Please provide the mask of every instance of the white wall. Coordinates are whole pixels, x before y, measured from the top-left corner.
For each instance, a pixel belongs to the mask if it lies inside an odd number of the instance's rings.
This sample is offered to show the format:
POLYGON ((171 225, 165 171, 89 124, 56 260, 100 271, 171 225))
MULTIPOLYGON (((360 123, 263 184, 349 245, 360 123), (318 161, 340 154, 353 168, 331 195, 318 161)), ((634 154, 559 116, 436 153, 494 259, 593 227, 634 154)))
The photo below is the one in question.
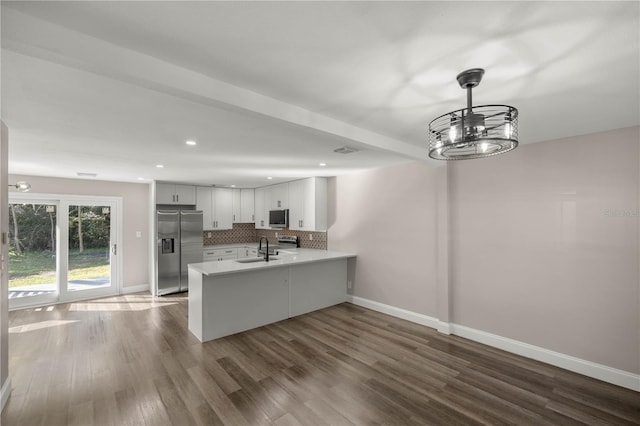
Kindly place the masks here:
POLYGON ((436 247, 434 243, 437 231, 436 186, 436 169, 416 162, 333 178, 329 180, 329 214, 328 249, 357 253, 353 295, 430 316, 436 316, 436 247))
POLYGON ((97 196, 115 196, 123 198, 123 236, 124 240, 122 244, 123 256, 123 291, 127 292, 127 287, 150 285, 150 270, 149 265, 151 261, 149 240, 150 224, 150 184, 127 183, 92 180, 68 179, 34 176, 10 175, 11 182, 23 180, 28 182, 32 185, 31 193, 67 194, 97 196), (141 238, 136 237, 136 231, 141 231, 141 238))

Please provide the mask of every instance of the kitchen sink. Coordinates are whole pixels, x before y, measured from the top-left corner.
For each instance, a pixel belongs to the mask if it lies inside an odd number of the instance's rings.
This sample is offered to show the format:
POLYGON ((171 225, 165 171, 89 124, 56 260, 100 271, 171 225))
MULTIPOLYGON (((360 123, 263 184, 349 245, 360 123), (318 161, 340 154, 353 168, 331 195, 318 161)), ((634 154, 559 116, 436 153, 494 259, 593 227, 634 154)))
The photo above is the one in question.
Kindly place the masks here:
MULTIPOLYGON (((246 258, 234 260, 237 262, 240 263, 249 263, 262 262, 266 262, 265 258, 259 257, 253 257, 251 258, 246 258)), ((272 260, 279 260, 279 257, 271 256, 269 258, 270 262, 272 260)))

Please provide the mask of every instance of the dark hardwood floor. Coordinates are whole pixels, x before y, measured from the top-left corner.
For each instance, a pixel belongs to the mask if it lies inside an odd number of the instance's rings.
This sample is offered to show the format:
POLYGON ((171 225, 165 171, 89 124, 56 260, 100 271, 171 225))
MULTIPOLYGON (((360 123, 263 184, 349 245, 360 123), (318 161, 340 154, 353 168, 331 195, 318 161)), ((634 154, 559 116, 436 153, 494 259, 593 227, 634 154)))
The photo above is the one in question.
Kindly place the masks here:
POLYGON ((201 345, 187 330, 187 298, 183 295, 155 299, 145 293, 125 296, 10 312, 10 372, 14 391, 2 415, 2 426, 111 424, 115 425, 268 424, 342 425, 409 424, 458 425, 488 424, 539 425, 640 425, 640 394, 453 336, 444 336, 431 329, 346 303, 201 345))

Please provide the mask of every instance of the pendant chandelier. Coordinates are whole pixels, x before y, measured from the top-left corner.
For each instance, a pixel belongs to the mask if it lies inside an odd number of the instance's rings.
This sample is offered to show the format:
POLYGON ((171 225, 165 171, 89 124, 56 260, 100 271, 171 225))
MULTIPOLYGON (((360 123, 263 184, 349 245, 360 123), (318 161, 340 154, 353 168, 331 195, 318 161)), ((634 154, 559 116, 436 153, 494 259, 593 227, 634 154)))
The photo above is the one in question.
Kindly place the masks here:
POLYGON ((18 192, 26 192, 30 191, 31 187, 31 186, 28 182, 24 181, 19 181, 15 184, 10 184, 7 186, 16 188, 18 192))
POLYGON ((462 88, 467 90, 467 108, 454 111, 435 118, 429 125, 429 157, 440 160, 455 160, 481 158, 501 154, 515 149, 518 144, 518 110, 512 106, 504 105, 492 105, 472 106, 472 89, 479 84, 484 73, 484 69, 476 68, 464 71, 457 76, 458 82, 462 88))

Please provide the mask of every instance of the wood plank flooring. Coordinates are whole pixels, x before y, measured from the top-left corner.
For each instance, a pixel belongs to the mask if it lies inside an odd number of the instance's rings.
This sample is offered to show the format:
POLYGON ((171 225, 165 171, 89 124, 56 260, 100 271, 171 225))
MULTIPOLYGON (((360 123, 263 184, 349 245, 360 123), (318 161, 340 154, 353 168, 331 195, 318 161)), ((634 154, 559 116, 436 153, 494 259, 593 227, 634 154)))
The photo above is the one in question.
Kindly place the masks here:
POLYGON ((184 294, 155 299, 145 293, 10 312, 10 372, 14 391, 2 415, 2 425, 221 425, 324 425, 428 424, 439 425, 640 425, 640 394, 453 336, 439 335, 435 330, 346 303, 264 327, 203 344, 187 331, 187 299, 184 294))

